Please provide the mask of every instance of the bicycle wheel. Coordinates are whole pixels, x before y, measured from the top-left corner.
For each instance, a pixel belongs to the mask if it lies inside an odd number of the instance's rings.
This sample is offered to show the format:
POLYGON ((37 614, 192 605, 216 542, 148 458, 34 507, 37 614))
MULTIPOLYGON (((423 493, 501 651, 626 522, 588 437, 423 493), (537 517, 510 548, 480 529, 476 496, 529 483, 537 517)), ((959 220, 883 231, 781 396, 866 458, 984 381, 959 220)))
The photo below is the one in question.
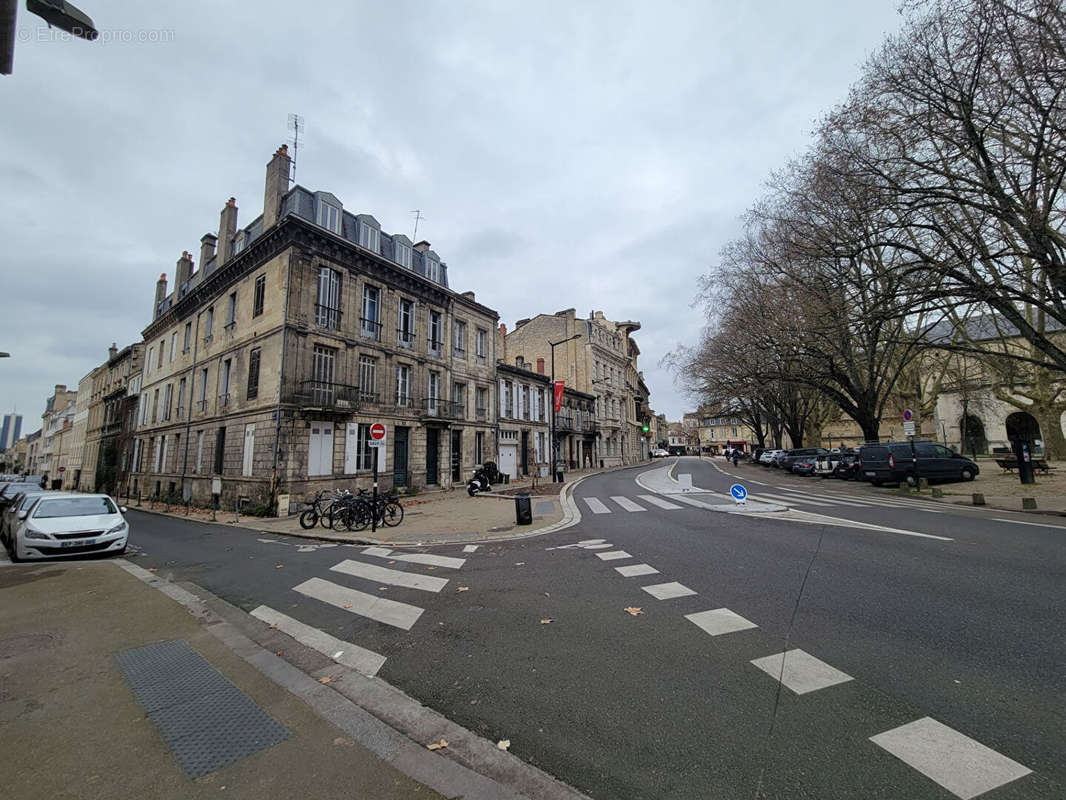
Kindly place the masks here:
POLYGON ((319 518, 318 514, 315 508, 309 508, 301 513, 299 520, 301 527, 305 529, 313 529, 318 522, 319 518))
POLYGON ((334 502, 330 502, 322 511, 319 520, 322 527, 330 529, 334 528, 334 514, 337 508, 337 504, 334 502))
POLYGON ((398 525, 402 522, 404 514, 404 508, 397 502, 391 501, 386 503, 383 510, 382 521, 387 527, 394 527, 398 525))
POLYGON ((346 522, 348 531, 363 531, 371 522, 369 505, 361 501, 356 501, 348 508, 349 516, 346 522))

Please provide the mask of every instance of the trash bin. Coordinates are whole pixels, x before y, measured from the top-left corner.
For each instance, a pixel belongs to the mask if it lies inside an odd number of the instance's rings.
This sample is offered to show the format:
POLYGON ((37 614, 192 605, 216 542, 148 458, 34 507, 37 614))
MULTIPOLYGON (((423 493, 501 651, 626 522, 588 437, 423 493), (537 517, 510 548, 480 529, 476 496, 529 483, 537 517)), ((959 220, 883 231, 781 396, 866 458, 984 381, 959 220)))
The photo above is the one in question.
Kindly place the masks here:
POLYGON ((532 519, 531 498, 529 494, 517 494, 515 498, 516 524, 521 525, 528 525, 532 524, 532 519))

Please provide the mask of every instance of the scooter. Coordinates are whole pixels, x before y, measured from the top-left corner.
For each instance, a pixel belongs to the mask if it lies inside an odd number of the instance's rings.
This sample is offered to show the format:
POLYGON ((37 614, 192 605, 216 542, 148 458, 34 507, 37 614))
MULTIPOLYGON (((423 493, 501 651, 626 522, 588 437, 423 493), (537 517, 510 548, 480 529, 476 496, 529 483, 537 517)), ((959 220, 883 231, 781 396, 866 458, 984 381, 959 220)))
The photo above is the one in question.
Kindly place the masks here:
POLYGON ((469 482, 467 488, 469 496, 473 497, 479 492, 489 491, 492 488, 487 474, 484 469, 478 469, 469 482))

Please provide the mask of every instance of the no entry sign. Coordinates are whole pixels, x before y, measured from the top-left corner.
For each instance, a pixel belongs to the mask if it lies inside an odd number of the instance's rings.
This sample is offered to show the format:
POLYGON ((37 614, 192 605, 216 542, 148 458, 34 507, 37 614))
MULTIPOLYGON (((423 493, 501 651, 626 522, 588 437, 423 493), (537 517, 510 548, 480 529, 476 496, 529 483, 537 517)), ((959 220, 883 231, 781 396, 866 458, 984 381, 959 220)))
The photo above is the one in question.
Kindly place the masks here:
POLYGON ((380 447, 385 445, 386 429, 385 425, 381 423, 373 423, 370 428, 370 446, 375 447, 380 447))

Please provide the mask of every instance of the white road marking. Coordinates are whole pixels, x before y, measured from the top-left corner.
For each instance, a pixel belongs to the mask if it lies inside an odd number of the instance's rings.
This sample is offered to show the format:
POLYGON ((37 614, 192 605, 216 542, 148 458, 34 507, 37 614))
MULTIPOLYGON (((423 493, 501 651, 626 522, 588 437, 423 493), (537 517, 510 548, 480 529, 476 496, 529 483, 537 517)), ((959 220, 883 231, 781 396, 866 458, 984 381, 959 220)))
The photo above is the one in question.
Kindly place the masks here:
POLYGON ((411 605, 368 594, 317 578, 312 578, 292 588, 296 591, 354 614, 403 629, 408 631, 423 613, 424 609, 411 605))
POLYGON ((648 510, 624 496, 611 496, 611 499, 620 506, 627 512, 643 512, 648 510))
POLYGON ((695 591, 677 582, 666 583, 641 587, 643 590, 659 600, 670 599, 687 596, 696 595, 695 591))
POLYGON ((440 592, 448 582, 448 579, 391 569, 373 564, 348 559, 332 566, 331 570, 376 582, 433 592, 440 592))
POLYGON ((1002 518, 992 518, 992 521, 999 521, 1012 524, 1052 528, 1066 531, 1066 526, 1042 523, 1038 523, 1002 518))
POLYGON ((607 541, 604 539, 589 539, 585 540, 581 540, 575 544, 579 546, 601 544, 607 541))
POLYGON ((598 499, 594 497, 583 498, 593 514, 606 514, 611 513, 611 510, 603 503, 598 499))
POLYGON ((351 668, 369 677, 373 677, 385 662, 385 657, 352 643, 341 640, 268 607, 261 605, 252 611, 251 615, 269 624, 303 644, 316 650, 343 665, 351 668))
POLYGON ((716 636, 758 627, 757 625, 725 608, 721 608, 685 615, 685 617, 712 636, 716 636))
POLYGON ((623 577, 632 577, 653 574, 659 574, 659 571, 647 564, 638 564, 634 565, 628 565, 615 568, 623 577))
POLYGON ((383 557, 387 557, 392 553, 392 549, 373 546, 369 547, 366 547, 362 552, 367 555, 383 557))
POLYGON ((473 553, 478 549, 479 545, 467 545, 463 547, 462 552, 467 553, 473 553))
POLYGON ((363 551, 364 554, 377 555, 381 557, 387 557, 393 560, 456 569, 462 567, 466 559, 422 553, 405 554, 401 553, 395 553, 391 551, 385 555, 363 551))
POLYGON ((609 548, 613 547, 615 545, 608 543, 604 543, 602 544, 598 544, 578 546, 582 549, 593 550, 609 548))
POLYGON ((664 500, 653 495, 643 494, 638 498, 666 510, 678 510, 683 507, 664 500))
POLYGON ((632 556, 626 552, 621 550, 612 551, 603 553, 595 553, 596 556, 604 561, 631 558, 632 556))
POLYGON ((926 717, 874 736, 870 740, 958 797, 968 800, 1031 773, 1030 769, 994 751, 971 738, 929 717, 926 717))
POLYGON ((833 517, 800 510, 785 512, 775 515, 774 519, 812 524, 884 532, 943 541, 954 541, 953 538, 893 528, 851 519, 833 517))
POLYGON ((285 545, 288 543, 278 540, 263 538, 257 538, 257 541, 264 543, 276 543, 281 545, 285 545))
POLYGON ((752 660, 750 663, 762 670, 797 694, 804 694, 851 680, 850 676, 822 661, 799 649, 793 649, 784 652, 752 660))

